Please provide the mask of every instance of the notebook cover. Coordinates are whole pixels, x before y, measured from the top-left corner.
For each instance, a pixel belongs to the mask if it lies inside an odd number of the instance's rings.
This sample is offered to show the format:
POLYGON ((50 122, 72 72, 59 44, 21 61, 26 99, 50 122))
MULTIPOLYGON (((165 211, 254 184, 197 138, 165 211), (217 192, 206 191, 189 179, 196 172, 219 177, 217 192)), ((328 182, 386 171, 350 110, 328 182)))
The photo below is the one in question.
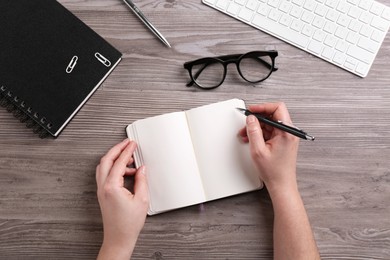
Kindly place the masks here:
POLYGON ((113 69, 120 62, 122 54, 69 11, 55 0, 0 0, 0 83, 2 95, 9 99, 17 108, 26 114, 53 136, 57 136, 113 69))

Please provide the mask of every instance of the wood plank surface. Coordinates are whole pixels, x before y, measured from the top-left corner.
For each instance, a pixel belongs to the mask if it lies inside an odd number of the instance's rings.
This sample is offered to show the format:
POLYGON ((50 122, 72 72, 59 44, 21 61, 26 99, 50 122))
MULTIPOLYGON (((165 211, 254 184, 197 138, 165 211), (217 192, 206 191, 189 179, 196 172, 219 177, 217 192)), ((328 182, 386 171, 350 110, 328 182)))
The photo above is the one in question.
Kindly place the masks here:
MULTIPOLYGON (((135 2, 144 13, 169 41, 173 48, 167 48, 150 33, 121 0, 58 0, 66 7, 123 53, 123 60, 65 129, 58 139, 40 139, 4 109, 0 110, 0 259, 95 259, 102 241, 102 223, 96 195, 95 168, 103 154, 113 145, 125 138, 125 126, 135 120, 164 113, 183 110, 232 98, 243 98, 248 104, 283 100, 287 104, 294 123, 316 137, 316 142, 301 141, 298 160, 298 183, 323 259, 390 259, 390 36, 386 37, 368 76, 362 79, 277 39, 203 5, 200 0, 139 0, 135 2), (270 49, 279 51, 276 63, 279 69, 268 80, 254 86, 243 82, 233 66, 229 66, 228 74, 224 84, 213 91, 204 91, 184 86, 190 77, 183 67, 184 62, 201 57, 270 49)), ((147 218, 132 259, 272 259, 272 233, 273 219, 272 206, 266 189, 166 213, 147 218)))

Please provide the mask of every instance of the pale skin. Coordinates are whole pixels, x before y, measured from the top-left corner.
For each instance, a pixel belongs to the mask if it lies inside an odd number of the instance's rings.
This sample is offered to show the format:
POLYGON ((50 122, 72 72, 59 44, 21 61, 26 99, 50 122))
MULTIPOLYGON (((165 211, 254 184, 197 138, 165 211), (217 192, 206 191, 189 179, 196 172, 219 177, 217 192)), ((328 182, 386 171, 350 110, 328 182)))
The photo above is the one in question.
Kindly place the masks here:
MULTIPOLYGON (((271 198, 274 210, 274 259, 292 260, 299 259, 315 260, 320 258, 306 211, 303 204, 298 188, 296 177, 296 165, 299 142, 298 138, 292 135, 277 129, 262 124, 253 116, 248 116, 245 128, 240 131, 240 136, 244 142, 249 142, 251 154, 253 160, 259 171, 259 178, 264 181, 271 198)), ((267 104, 248 106, 251 112, 258 113, 272 117, 273 120, 279 120, 288 125, 292 125, 290 116, 284 103, 267 104)))
MULTIPOLYGON (((273 204, 274 212, 274 259, 302 259, 315 260, 320 258, 309 221, 298 188, 296 178, 296 165, 299 142, 298 138, 274 128, 262 125, 255 117, 248 115, 246 125, 239 133, 240 138, 245 142, 249 142, 252 158, 259 171, 259 178, 264 181, 270 195, 273 204)), ((97 259, 130 259, 138 237, 145 222, 149 201, 147 184, 144 165, 138 169, 127 167, 133 163, 133 154, 136 148, 136 143, 126 139, 112 148, 101 160, 96 170, 97 192, 103 220, 104 239, 97 259), (124 178, 128 175, 135 175, 134 194, 124 187, 124 178)), ((268 116, 275 120, 280 120, 287 124, 292 124, 287 108, 283 103, 270 103, 248 107, 250 111, 268 116)))
POLYGON ((136 148, 136 143, 126 139, 112 148, 101 160, 96 170, 97 192, 99 203, 101 209, 103 221, 104 237, 102 245, 97 259, 130 259, 138 237, 140 232, 144 225, 149 204, 148 189, 145 172, 145 167, 143 166, 138 169, 128 167, 133 161, 133 154, 136 148), (135 175, 134 194, 124 187, 124 175, 135 175))

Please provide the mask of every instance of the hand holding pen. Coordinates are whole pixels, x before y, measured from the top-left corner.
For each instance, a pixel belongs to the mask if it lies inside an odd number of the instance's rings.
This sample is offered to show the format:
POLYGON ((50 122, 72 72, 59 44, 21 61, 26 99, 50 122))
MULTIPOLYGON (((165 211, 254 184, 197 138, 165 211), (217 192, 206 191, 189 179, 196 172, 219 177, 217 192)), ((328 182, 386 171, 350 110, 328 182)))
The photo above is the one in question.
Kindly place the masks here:
MULTIPOLYGON (((295 187, 296 164, 299 142, 299 138, 261 122, 252 115, 248 115, 246 121, 246 126, 240 130, 239 134, 242 140, 249 143, 252 159, 259 170, 259 176, 264 182, 271 193, 280 189, 285 191, 295 187)), ((266 103, 268 104, 253 105, 248 108, 252 113, 260 114, 273 119, 282 121, 288 124, 292 125, 291 119, 288 111, 284 103, 266 103)))
MULTIPOLYGON (((247 116, 252 115, 256 117, 260 122, 265 124, 268 126, 274 127, 278 129, 286 132, 303 139, 308 140, 314 141, 316 139, 312 136, 311 136, 304 131, 300 129, 291 126, 284 123, 280 120, 274 121, 258 113, 254 113, 249 110, 238 108, 236 109, 247 116)), ((291 121, 291 119, 288 120, 291 121)))

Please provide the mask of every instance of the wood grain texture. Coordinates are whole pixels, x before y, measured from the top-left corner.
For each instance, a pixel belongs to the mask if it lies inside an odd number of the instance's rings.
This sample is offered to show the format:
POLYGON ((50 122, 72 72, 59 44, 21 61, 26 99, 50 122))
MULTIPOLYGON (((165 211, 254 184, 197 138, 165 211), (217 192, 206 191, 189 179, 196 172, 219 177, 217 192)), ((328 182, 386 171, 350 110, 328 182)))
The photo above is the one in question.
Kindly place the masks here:
MULTIPOLYGON (((170 42, 173 48, 167 48, 153 36, 129 10, 123 2, 118 0, 60 0, 60 2, 121 51, 124 59, 56 140, 49 139, 41 140, 2 108, 0 115, 0 259, 95 259, 102 240, 102 223, 96 195, 95 168, 101 156, 113 145, 125 138, 124 127, 135 120, 164 113, 188 109, 209 103, 237 97, 249 103, 285 101, 295 124, 318 138, 314 142, 301 142, 298 161, 298 176, 299 186, 314 232, 323 259, 390 259, 390 74, 390 36, 387 37, 368 76, 362 79, 281 41, 224 15, 202 4, 200 0, 142 0, 135 1, 145 14, 170 42), (280 69, 263 83, 254 86, 243 83, 233 66, 229 67, 228 75, 224 84, 214 91, 206 92, 184 86, 189 77, 183 67, 184 62, 201 57, 270 49, 278 49, 277 65, 280 69)), ((266 190, 262 190, 183 209, 147 218, 132 259, 272 259, 272 206, 266 190)))

